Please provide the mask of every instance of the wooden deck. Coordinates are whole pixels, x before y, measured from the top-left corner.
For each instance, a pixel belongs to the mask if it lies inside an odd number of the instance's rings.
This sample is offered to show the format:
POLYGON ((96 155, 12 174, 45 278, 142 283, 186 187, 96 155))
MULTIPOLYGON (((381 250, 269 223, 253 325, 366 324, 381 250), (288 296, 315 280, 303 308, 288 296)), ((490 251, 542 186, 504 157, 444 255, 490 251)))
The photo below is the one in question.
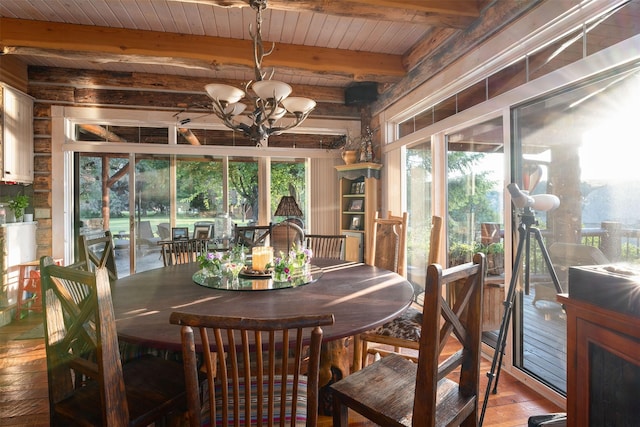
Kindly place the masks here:
MULTIPOLYGON (((29 334, 43 322, 40 314, 31 314, 0 329, 0 425, 9 427, 14 426, 49 426, 47 380, 44 344, 42 338, 29 338, 29 334)), ((529 416, 563 411, 561 409, 526 387, 505 373, 500 379, 499 393, 490 397, 484 425, 501 427, 526 426, 529 416)), ((350 416, 349 426, 374 426, 353 412, 350 416)), ((320 420, 320 427, 327 427, 333 425, 330 417, 323 416, 320 420)), ((482 375, 480 389, 483 394, 486 387, 486 377, 482 375)), ((488 372, 491 361, 483 361, 482 372, 488 372)))

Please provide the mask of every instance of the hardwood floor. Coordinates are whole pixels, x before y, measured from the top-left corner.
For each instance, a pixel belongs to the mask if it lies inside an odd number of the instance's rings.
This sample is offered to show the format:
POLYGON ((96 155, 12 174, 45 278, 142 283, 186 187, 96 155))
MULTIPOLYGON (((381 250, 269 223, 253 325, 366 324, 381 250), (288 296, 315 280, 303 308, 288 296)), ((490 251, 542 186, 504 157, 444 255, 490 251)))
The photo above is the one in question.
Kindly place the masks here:
MULTIPOLYGON (((43 339, 17 339, 30 331, 41 323, 43 318, 38 314, 33 313, 26 317, 0 328, 0 425, 9 427, 18 426, 49 426, 46 369, 43 339)), ((563 410, 524 386, 506 373, 501 373, 498 394, 490 396, 484 425, 500 427, 525 426, 530 416, 562 411, 563 410)), ((369 427, 374 425, 353 412, 350 416, 349 426, 369 427)), ((327 427, 332 425, 332 418, 323 416, 320 420, 319 427, 327 427)), ((482 375, 480 389, 483 397, 487 379, 482 375)), ((483 361, 482 372, 488 372, 490 368, 490 361, 483 361)))

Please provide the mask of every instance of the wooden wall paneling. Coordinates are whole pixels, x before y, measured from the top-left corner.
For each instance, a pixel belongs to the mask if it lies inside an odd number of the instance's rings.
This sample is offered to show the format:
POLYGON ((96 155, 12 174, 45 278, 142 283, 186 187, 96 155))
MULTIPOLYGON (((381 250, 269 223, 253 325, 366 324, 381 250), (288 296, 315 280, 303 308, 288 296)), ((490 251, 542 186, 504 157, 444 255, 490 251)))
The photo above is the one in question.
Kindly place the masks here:
POLYGON ((51 138, 48 136, 39 136, 34 139, 34 154, 51 154, 51 138))
MULTIPOLYGON (((36 90, 36 86, 44 86, 52 90, 56 87, 63 87, 67 86, 76 87, 133 90, 145 90, 192 93, 199 92, 206 97, 204 86, 212 81, 212 79, 142 73, 112 72, 31 66, 28 73, 29 78, 30 90, 36 90)), ((292 84, 293 92, 296 96, 310 97, 318 102, 344 105, 344 89, 340 87, 297 85, 292 84)), ((217 79, 215 83, 223 83, 241 88, 244 86, 243 81, 223 79, 217 79)))
POLYGON ((13 87, 25 93, 27 92, 28 80, 27 65, 22 61, 16 57, 11 55, 0 55, 0 82, 4 82, 13 87))

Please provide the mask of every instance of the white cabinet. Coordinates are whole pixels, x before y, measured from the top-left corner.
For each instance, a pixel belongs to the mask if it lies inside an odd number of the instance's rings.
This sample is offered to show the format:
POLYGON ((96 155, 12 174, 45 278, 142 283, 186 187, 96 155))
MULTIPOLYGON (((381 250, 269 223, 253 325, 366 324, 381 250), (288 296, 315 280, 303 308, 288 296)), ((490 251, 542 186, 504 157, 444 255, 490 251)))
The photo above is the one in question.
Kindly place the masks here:
POLYGON ((33 168, 33 98, 7 85, 0 83, 1 100, 0 109, 0 150, 2 154, 2 162, 0 166, 0 182, 33 183, 33 168))
POLYGON ((0 225, 0 327, 10 321, 12 317, 11 309, 16 305, 17 297, 19 266, 20 264, 36 260, 37 256, 36 236, 37 222, 1 224, 0 225))

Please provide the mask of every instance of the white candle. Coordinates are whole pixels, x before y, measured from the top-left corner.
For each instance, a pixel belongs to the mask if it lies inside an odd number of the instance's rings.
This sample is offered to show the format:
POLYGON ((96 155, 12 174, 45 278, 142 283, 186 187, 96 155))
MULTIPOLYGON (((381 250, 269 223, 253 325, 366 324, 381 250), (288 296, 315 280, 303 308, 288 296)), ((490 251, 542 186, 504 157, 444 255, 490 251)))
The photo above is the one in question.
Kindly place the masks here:
POLYGON ((252 247, 252 269, 255 271, 262 271, 266 270, 266 265, 272 263, 273 259, 273 248, 269 247, 252 247))

